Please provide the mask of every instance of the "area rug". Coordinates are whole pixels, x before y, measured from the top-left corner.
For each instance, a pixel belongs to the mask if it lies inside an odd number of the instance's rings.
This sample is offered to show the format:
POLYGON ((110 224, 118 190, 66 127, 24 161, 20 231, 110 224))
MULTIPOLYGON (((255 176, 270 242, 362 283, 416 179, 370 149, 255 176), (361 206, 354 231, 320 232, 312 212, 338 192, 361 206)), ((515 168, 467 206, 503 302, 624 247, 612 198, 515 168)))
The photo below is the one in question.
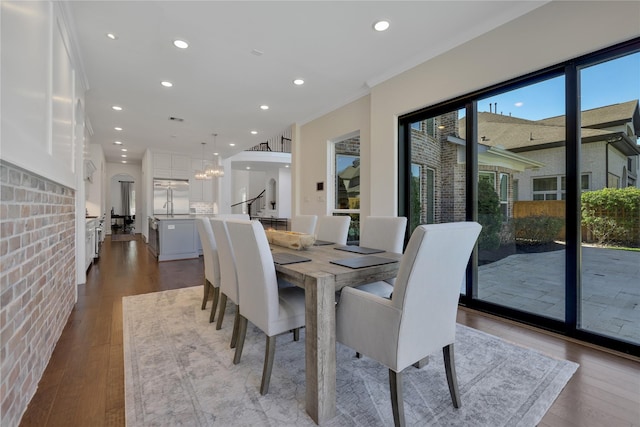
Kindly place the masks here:
MULTIPOLYGON (((234 350, 229 348, 234 310, 229 303, 221 331, 208 321, 209 310, 201 310, 202 286, 123 298, 126 425, 131 426, 315 426, 305 410, 304 333, 296 343, 290 334, 279 336, 269 392, 265 397, 259 393, 264 353, 265 337, 258 329, 249 325, 241 364, 232 365, 234 350)), ((422 426, 536 426, 578 367, 576 363, 552 358, 462 325, 458 325, 455 347, 456 364, 462 407, 456 410, 451 404, 441 352, 432 356, 422 370, 410 366, 403 373, 406 425, 422 426)), ((388 369, 368 358, 357 359, 350 348, 337 344, 337 415, 323 426, 393 426, 388 381, 388 369)))
POLYGON ((136 240, 136 234, 123 233, 121 234, 111 234, 111 241, 129 241, 136 240))

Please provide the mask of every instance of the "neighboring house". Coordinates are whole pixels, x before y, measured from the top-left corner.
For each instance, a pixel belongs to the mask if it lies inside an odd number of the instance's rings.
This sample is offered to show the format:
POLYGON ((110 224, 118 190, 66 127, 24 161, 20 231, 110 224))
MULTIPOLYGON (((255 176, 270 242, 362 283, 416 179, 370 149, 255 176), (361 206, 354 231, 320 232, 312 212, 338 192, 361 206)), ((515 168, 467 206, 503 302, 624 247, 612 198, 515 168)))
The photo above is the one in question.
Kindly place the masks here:
MULTIPOLYGON (((498 147, 523 156, 544 166, 513 173, 511 183, 514 200, 565 200, 565 158, 564 154, 565 138, 565 115, 534 121, 492 113, 482 112, 478 118, 478 133, 481 143, 493 147, 498 147)), ((583 191, 632 186, 637 187, 640 151, 637 139, 640 135, 640 115, 637 99, 626 102, 601 107, 581 112, 581 187, 583 191)))
MULTIPOLYGON (((565 200, 565 115, 535 121, 482 111, 478 115, 478 162, 479 178, 490 182, 498 193, 504 219, 513 216, 513 201, 538 200, 565 200)), ((465 220, 464 192, 465 184, 465 119, 459 119, 457 111, 415 123, 411 126, 412 155, 412 177, 418 183, 416 194, 420 201, 420 223, 427 223, 465 220)), ((640 134, 640 116, 638 99, 584 111, 581 116, 581 186, 584 191, 606 188, 640 187, 638 172, 640 168, 640 145, 636 142, 640 134)))

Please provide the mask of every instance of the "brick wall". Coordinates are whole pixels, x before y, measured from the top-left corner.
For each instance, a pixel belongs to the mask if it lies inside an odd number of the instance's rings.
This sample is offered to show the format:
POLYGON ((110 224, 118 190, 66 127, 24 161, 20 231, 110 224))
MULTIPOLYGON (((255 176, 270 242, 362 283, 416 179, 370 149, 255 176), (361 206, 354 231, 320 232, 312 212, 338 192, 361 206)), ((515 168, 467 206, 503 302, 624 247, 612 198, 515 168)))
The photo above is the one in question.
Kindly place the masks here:
POLYGON ((35 391, 73 306, 75 297, 75 194, 73 190, 8 164, 0 162, 0 294, 0 362, 0 426, 16 426, 35 391))

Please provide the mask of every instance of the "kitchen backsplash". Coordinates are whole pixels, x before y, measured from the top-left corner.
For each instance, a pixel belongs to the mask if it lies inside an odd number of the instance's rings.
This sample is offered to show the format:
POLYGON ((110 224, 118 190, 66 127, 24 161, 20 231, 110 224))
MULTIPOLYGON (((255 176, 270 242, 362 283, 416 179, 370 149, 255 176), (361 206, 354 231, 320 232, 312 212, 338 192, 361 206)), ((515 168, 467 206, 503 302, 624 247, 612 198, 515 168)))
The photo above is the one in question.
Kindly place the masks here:
POLYGON ((191 202, 190 205, 190 213, 193 214, 214 214, 214 207, 213 203, 197 202, 191 202))

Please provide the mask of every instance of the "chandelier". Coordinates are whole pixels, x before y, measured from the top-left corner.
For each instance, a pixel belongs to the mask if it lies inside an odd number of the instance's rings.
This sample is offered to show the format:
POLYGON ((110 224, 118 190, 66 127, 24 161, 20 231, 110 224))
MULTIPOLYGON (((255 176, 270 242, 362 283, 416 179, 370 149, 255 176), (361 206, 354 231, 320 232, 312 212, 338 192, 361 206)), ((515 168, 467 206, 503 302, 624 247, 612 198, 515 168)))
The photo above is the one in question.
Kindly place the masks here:
MULTIPOLYGON (((224 171, 223 167, 218 165, 218 159, 214 159, 214 165, 211 166, 204 171, 204 173, 208 178, 216 177, 216 178, 225 176, 224 175, 224 171)), ((216 144, 216 139, 217 135, 215 132, 213 135, 214 153, 217 157, 218 154, 215 151, 217 147, 216 144)))
POLYGON ((211 177, 207 175, 206 171, 204 167, 204 148, 206 144, 205 142, 202 142, 202 151, 201 164, 201 168, 200 170, 196 170, 194 174, 195 179, 200 180, 206 180, 211 179, 211 177))

